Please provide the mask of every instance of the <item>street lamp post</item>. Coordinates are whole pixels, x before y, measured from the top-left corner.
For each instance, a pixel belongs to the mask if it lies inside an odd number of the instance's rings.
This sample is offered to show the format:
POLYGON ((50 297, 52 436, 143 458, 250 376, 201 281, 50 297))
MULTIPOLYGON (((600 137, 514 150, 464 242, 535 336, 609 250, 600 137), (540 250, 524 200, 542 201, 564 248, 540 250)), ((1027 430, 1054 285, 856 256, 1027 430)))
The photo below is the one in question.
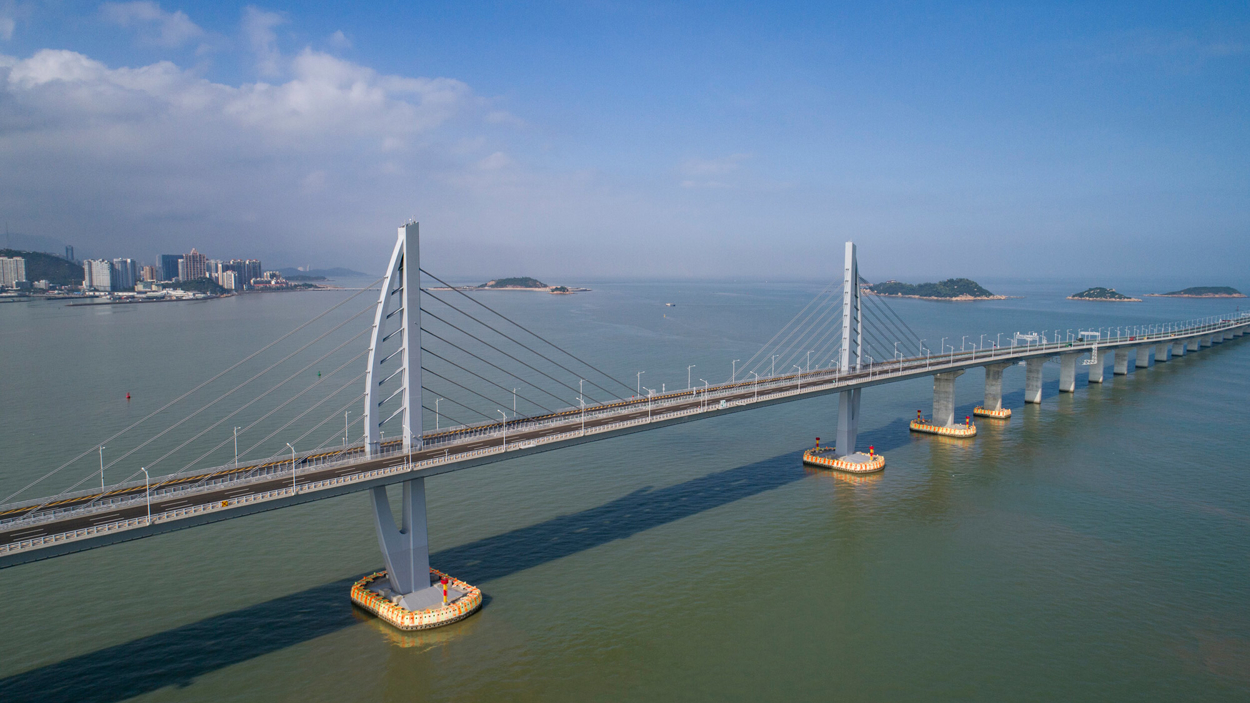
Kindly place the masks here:
POLYGON ((687 367, 688 373, 688 381, 687 390, 691 390, 691 369, 697 365, 690 365, 687 367))
POLYGON ((637 389, 636 394, 641 396, 641 390, 642 388, 640 384, 640 378, 646 371, 640 371, 636 373, 637 381, 637 389))
POLYGON ((585 405, 584 398, 580 394, 578 399, 581 407, 581 435, 584 436, 585 432, 585 405))
POLYGON ((436 398, 436 406, 435 410, 436 420, 436 433, 439 429, 439 423, 440 419, 439 408, 439 404, 442 399, 440 398, 436 398))
POLYGON ((503 420, 502 428, 503 436, 502 447, 505 452, 506 450, 506 429, 507 417, 505 412, 499 409, 496 410, 502 414, 503 420))
POLYGON ((292 450, 292 486, 293 494, 297 493, 296 474, 296 450, 289 442, 285 444, 292 450))
POLYGON ((798 365, 792 366, 799 372, 796 374, 797 382, 797 392, 801 392, 801 383, 802 369, 798 365))
POLYGON ((234 466, 237 470, 238 466, 238 444, 237 440, 239 427, 233 427, 234 445, 234 466))
POLYGON ((775 360, 780 355, 772 355, 772 360, 771 364, 770 377, 775 377, 775 360))
POLYGON ((99 446, 100 464, 101 486, 102 493, 105 487, 104 478, 104 467, 102 455, 103 449, 107 448, 104 444, 99 446))
POLYGON ((147 524, 151 525, 151 514, 150 491, 150 477, 145 467, 141 467, 141 471, 143 471, 145 475, 145 494, 147 505, 147 524))
POLYGON ((704 383, 704 394, 702 400, 703 409, 706 410, 707 408, 708 392, 709 385, 707 381, 703 379, 699 379, 704 383))
POLYGON ((758 383, 759 379, 758 375, 753 370, 751 373, 754 377, 754 401, 758 401, 758 383))

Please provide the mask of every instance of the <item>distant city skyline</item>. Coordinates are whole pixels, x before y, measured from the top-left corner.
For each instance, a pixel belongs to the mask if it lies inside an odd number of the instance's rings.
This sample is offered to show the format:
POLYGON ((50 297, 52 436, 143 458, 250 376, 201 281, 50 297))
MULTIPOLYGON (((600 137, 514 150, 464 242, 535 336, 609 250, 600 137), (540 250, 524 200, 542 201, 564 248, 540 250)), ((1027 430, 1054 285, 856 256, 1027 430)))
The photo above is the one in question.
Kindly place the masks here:
POLYGON ((422 222, 422 261, 454 276, 750 278, 821 278, 848 239, 861 243, 866 276, 914 281, 948 278, 1066 278, 1108 285, 1160 276, 1202 284, 1244 284, 1243 264, 1250 256, 1250 90, 1250 7, 1221 4, 1112 3, 1094 6, 1025 4, 998 7, 727 3, 711 8, 689 4, 483 7, 456 4, 319 6, 133 2, 0 5, 0 202, 10 231, 76 245, 79 258, 127 256, 144 261, 171 251, 238 251, 280 264, 376 270, 383 265, 396 226, 411 216, 422 222), (411 28, 397 44, 394 27, 411 28))

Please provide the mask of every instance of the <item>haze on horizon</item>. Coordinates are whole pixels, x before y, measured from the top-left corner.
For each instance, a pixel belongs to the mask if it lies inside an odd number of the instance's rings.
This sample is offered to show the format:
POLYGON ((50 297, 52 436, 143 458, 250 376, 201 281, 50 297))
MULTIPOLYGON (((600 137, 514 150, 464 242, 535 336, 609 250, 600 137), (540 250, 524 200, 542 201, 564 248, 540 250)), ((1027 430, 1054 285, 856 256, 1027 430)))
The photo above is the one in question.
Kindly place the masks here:
POLYGON ((587 277, 818 278, 839 265, 843 241, 855 239, 872 278, 1080 278, 1102 286, 1155 276, 1213 285, 1244 283, 1250 232, 1250 6, 1223 3, 985 4, 576 3, 252 5, 194 2, 0 2, 0 215, 13 232, 72 243, 78 255, 141 258, 196 248, 214 257, 259 256, 269 267, 303 265, 381 270, 397 225, 412 216, 422 222, 423 264, 460 278, 523 275, 562 280, 587 277))

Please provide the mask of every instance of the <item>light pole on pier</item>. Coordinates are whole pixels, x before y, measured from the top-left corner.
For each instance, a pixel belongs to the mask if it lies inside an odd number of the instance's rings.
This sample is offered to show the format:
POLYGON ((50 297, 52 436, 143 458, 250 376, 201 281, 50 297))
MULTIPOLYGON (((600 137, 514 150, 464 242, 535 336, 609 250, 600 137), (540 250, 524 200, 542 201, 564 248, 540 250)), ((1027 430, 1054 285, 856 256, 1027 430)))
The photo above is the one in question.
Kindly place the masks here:
POLYGON ((104 444, 99 446, 100 464, 101 488, 103 493, 105 485, 104 482, 104 467, 102 455, 103 449, 107 448, 104 444))
POLYGON ((736 382, 736 363, 741 360, 736 359, 732 361, 731 370, 731 383, 736 382))
POLYGON ((585 432, 585 405, 584 398, 580 394, 578 399, 581 407, 581 435, 584 436, 585 432))
POLYGON ((807 351, 807 360, 806 362, 807 372, 810 373, 810 357, 811 351, 807 351))
POLYGON ((640 384, 640 378, 646 371, 640 371, 636 373, 637 383, 637 389, 636 394, 641 395, 642 388, 640 384))
POLYGON ((925 351, 924 342, 928 340, 926 339, 920 339, 919 342, 918 354, 922 353, 925 351))
POLYGON ((641 390, 647 390, 648 394, 647 395, 648 402, 647 406, 648 412, 648 422, 651 422, 652 397, 654 393, 654 389, 644 388, 641 390))
POLYGON ((900 358, 900 353, 899 355, 898 348, 899 343, 897 340, 894 345, 894 359, 896 360, 900 358))
POLYGON ((801 384, 802 368, 796 365, 792 366, 799 372, 796 374, 797 382, 797 392, 801 392, 801 384))
POLYGON ((754 376, 754 401, 758 401, 758 384, 759 378, 757 374, 753 371, 749 372, 754 376))
POLYGON ((780 355, 773 355, 772 358, 771 368, 770 373, 770 377, 775 377, 775 360, 780 355))
POLYGON ((285 444, 292 450, 292 484, 293 494, 297 492, 296 475, 296 450, 289 442, 285 444))
POLYGON ((687 369, 688 371, 688 381, 687 390, 691 390, 691 369, 697 365, 689 365, 687 369))
POLYGON ((502 447, 505 452, 506 450, 506 429, 507 417, 505 412, 501 409, 497 409, 498 412, 500 412, 503 418, 503 422, 502 426, 503 430, 503 436, 502 447))
POLYGON ((150 477, 145 467, 141 467, 141 471, 143 471, 145 475, 145 494, 147 505, 147 524, 151 525, 151 514, 150 491, 150 477))
POLYGON ((960 352, 963 353, 966 349, 966 340, 967 336, 966 335, 962 337, 960 352))
POLYGON ((703 409, 706 410, 707 406, 708 394, 708 389, 709 385, 707 381, 703 379, 699 379, 705 384, 704 393, 702 400, 703 409))
POLYGON ((948 337, 942 337, 940 343, 940 354, 945 352, 945 339, 948 337))

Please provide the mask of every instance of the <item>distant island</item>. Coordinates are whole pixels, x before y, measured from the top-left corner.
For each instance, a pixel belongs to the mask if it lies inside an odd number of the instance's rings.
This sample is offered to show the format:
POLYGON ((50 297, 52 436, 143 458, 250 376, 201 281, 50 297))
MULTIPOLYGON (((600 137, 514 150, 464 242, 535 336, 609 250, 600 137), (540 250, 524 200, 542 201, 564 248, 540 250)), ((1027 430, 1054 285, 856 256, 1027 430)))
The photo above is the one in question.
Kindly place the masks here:
POLYGON ((1161 294, 1146 294, 1151 297, 1173 297, 1196 298, 1243 298, 1247 297, 1235 288, 1224 286, 1200 286, 1186 288, 1182 290, 1161 294))
POLYGON ((549 285, 531 277, 510 277, 492 280, 475 286, 461 286, 434 288, 430 290, 489 291, 520 291, 543 292, 554 294, 571 294, 577 292, 587 292, 591 289, 556 285, 549 285))
POLYGON ((1067 297, 1068 300, 1074 300, 1107 301, 1112 302, 1142 302, 1141 299, 1134 298, 1119 293, 1112 288, 1098 287, 1094 287, 1067 297))
POLYGON ((370 274, 362 273, 348 268, 338 267, 327 269, 320 269, 289 267, 277 269, 284 279, 291 281, 318 281, 330 278, 353 277, 366 277, 370 274))
POLYGON ((915 298, 927 300, 954 301, 993 300, 1006 300, 1007 296, 996 295, 984 288, 974 281, 966 278, 954 278, 935 283, 908 284, 892 280, 876 284, 866 284, 861 287, 862 292, 880 296, 915 298))

